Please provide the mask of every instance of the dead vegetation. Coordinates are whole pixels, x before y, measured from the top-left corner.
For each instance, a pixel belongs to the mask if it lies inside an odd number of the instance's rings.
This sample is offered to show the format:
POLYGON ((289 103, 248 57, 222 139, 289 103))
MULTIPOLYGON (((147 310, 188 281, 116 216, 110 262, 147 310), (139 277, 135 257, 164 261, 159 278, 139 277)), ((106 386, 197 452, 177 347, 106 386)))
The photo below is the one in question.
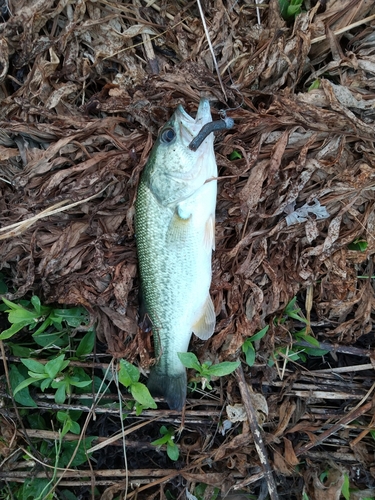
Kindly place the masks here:
MULTIPOLYGON (((215 334, 205 345, 195 339, 192 348, 202 360, 236 360, 246 339, 268 324, 270 329, 258 346, 257 362, 245 373, 255 392, 262 393, 269 407, 263 426, 263 437, 280 498, 339 498, 345 473, 349 476, 355 499, 374 497, 375 481, 373 426, 373 342, 375 223, 375 8, 372 0, 305 1, 302 14, 287 22, 280 17, 278 0, 259 4, 260 26, 253 1, 201 1, 225 92, 224 96, 215 68, 196 2, 149 1, 135 0, 131 2, 50 0, 10 0, 1 4, 0 45, 0 202, 1 218, 0 243, 1 267, 14 291, 8 298, 14 301, 33 291, 46 303, 84 305, 97 323, 97 335, 111 356, 127 358, 147 369, 153 357, 149 335, 137 334, 137 277, 133 217, 133 206, 138 180, 158 131, 180 102, 193 114, 202 94, 211 97, 214 120, 224 108, 235 121, 235 129, 217 137, 215 149, 220 173, 212 293, 218 318, 215 334), (309 358, 306 363, 288 361, 288 351, 272 367, 266 364, 280 346, 292 346, 295 320, 275 321, 296 294, 308 320, 309 333, 332 353, 324 358, 309 358), (327 469, 331 473, 323 485, 318 476, 327 469), (362 251, 350 244, 365 241, 362 251)), ((139 419, 150 424, 128 436, 128 498, 166 498, 166 491, 181 499, 197 483, 207 483, 206 498, 219 486, 222 494, 244 491, 265 499, 264 474, 247 422, 238 423, 225 435, 219 432, 226 405, 242 402, 236 379, 229 375, 208 398, 190 400, 185 415, 185 429, 179 442, 181 457, 177 465, 151 450, 152 421, 179 423, 179 416, 165 410, 144 411, 139 419)), ((104 458, 90 471, 58 471, 63 485, 78 489, 98 485, 102 500, 112 499, 125 490, 125 474, 120 461, 107 467, 104 458)), ((9 465, 0 474, 7 481, 23 481, 26 474, 46 474, 40 469, 18 470, 9 465)), ((106 413, 101 421, 114 434, 121 429, 106 413)), ((20 431, 10 450, 24 441, 20 431)), ((93 423, 88 431, 101 435, 93 423)))

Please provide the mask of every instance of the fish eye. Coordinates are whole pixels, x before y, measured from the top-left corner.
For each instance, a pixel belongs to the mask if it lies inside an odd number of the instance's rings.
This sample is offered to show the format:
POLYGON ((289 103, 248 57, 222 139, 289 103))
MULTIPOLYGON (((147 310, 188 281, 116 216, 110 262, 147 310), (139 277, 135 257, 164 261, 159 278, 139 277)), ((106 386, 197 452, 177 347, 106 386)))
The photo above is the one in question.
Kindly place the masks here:
POLYGON ((168 128, 164 129, 161 135, 161 141, 166 144, 168 144, 172 143, 176 136, 176 134, 173 128, 168 128))

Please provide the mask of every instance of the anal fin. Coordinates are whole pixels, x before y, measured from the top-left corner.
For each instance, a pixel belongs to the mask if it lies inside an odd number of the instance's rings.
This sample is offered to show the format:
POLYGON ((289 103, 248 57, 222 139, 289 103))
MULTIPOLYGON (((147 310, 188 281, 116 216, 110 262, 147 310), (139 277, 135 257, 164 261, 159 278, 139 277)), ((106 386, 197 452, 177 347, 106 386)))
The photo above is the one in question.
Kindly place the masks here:
POLYGON ((203 307, 202 313, 198 320, 193 325, 192 329, 195 335, 202 340, 206 340, 211 337, 214 331, 216 321, 216 317, 214 309, 213 303, 209 295, 203 307))

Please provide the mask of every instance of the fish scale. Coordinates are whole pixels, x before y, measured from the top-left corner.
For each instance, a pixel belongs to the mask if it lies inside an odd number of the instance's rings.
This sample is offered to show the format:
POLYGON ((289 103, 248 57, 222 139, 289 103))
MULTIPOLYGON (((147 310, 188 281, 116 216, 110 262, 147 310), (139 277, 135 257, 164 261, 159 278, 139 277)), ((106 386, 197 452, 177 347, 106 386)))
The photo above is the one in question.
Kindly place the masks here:
POLYGON ((204 124, 212 121, 208 101, 202 98, 195 121, 180 106, 160 133, 148 160, 139 184, 136 202, 136 237, 140 276, 140 290, 142 305, 142 314, 147 314, 152 326, 156 363, 151 369, 148 384, 151 394, 164 397, 171 409, 181 409, 185 402, 187 386, 186 371, 178 357, 178 352, 187 352, 192 332, 204 340, 213 334, 215 322, 215 314, 209 294, 212 251, 214 244, 214 219, 217 183, 213 178, 218 175, 213 148, 213 137, 207 137, 196 152, 189 151, 188 145, 204 124), (163 142, 164 135, 168 140, 173 137, 172 142, 163 142))

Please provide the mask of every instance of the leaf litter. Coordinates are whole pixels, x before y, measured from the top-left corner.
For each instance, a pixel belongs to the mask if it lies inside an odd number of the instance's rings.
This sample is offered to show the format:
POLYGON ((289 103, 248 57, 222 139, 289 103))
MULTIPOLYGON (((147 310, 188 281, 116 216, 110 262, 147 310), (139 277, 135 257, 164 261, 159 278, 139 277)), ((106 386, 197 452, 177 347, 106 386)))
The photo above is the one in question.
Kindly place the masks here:
MULTIPOLYGON (((111 2, 93 1, 11 0, 2 6, 0 32, 0 207, 1 211, 0 266, 14 291, 6 296, 12 301, 32 292, 42 297, 42 302, 86 306, 97 325, 97 334, 109 355, 137 362, 146 370, 153 359, 150 335, 137 327, 138 287, 133 220, 135 196, 138 180, 158 131, 180 103, 193 114, 202 95, 210 96, 214 120, 226 109, 236 128, 217 136, 215 148, 220 177, 217 210, 216 249, 213 260, 212 295, 218 320, 214 337, 204 344, 195 339, 191 347, 202 361, 236 360, 245 340, 269 324, 269 333, 257 344, 257 362, 245 373, 254 390, 266 397, 269 413, 262 429, 280 498, 299 498, 304 491, 310 498, 339 497, 346 473, 358 490, 374 490, 373 442, 367 433, 353 446, 359 432, 371 427, 373 368, 374 259, 375 117, 375 6, 368 0, 305 1, 300 15, 287 22, 281 18, 277 0, 258 5, 261 21, 258 25, 256 3, 227 0, 202 2, 203 14, 226 95, 225 99, 196 2, 111 2), (279 348, 292 345, 292 334, 301 324, 282 315, 293 296, 304 309, 308 289, 312 290, 308 329, 323 349, 329 343, 330 357, 294 362, 288 350, 272 367, 268 362, 279 348), (366 410, 350 421, 344 420, 358 403, 366 410), (319 435, 342 420, 346 421, 320 443, 319 435), (349 246, 358 239, 368 243, 361 252, 349 246), (328 481, 322 483, 319 473, 330 470, 328 481)), ((133 460, 128 469, 136 484, 127 497, 157 498, 159 488, 179 494, 201 482, 219 489, 222 495, 238 490, 261 495, 264 473, 247 423, 228 429, 219 440, 215 431, 225 404, 241 404, 241 396, 234 378, 229 375, 210 397, 191 399, 185 415, 185 429, 180 441, 179 464, 133 460), (198 428, 206 428, 206 439, 198 428)), ((125 487, 114 464, 110 483, 100 486, 103 499, 112 498, 125 487)), ((141 416, 175 422, 166 410, 146 411, 141 416)), ((138 433, 138 446, 151 441, 147 433, 138 433)))

